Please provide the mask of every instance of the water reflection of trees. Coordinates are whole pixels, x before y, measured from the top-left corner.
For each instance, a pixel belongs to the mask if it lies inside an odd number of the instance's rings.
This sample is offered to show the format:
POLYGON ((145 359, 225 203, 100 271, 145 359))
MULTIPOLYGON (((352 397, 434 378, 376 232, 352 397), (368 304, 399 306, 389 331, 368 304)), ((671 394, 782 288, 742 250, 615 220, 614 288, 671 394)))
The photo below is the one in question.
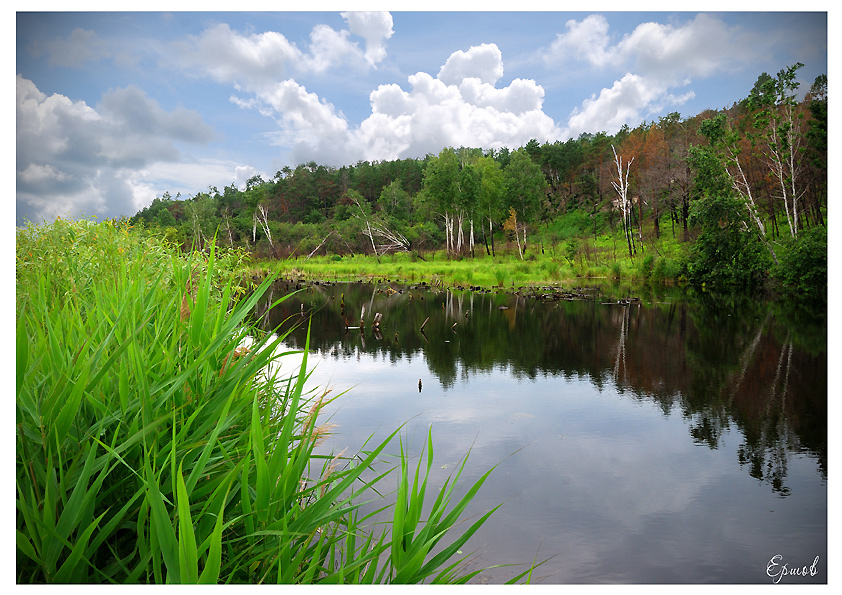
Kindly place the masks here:
MULTIPOLYGON (((311 346, 324 354, 347 358, 365 352, 387 361, 423 357, 431 373, 448 389, 459 379, 500 368, 517 377, 533 379, 541 375, 586 379, 601 390, 609 384, 633 398, 654 401, 666 415, 678 408, 687 421, 691 438, 698 444, 717 449, 733 426, 738 429, 743 440, 738 449, 739 463, 755 478, 768 483, 776 493, 786 496, 787 461, 794 453, 807 452, 817 459, 820 472, 826 478, 827 364, 824 314, 792 310, 783 304, 761 299, 702 295, 621 304, 614 300, 539 299, 504 294, 404 288, 375 283, 337 286, 310 285, 272 310, 265 319, 269 327, 308 320, 312 326, 311 346), (345 330, 346 324, 357 326, 363 304, 370 319, 378 311, 383 319, 379 337, 369 328, 345 330)), ((297 288, 293 283, 276 286, 272 299, 297 288)), ((290 335, 303 345, 304 328, 290 335)))

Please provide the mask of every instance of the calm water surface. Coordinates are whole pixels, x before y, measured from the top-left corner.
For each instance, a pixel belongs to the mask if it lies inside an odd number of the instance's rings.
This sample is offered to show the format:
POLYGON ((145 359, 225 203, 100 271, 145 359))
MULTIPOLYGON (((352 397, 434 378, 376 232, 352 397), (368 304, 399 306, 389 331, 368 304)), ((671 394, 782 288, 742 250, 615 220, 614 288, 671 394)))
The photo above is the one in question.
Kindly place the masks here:
MULTIPOLYGON (((503 503, 463 550, 474 554, 468 568, 547 559, 532 579, 539 583, 773 583, 768 573, 815 563, 815 576, 781 576, 782 584, 827 583, 827 320, 759 299, 689 295, 682 292, 636 294, 604 288, 585 300, 550 294, 525 296, 367 283, 309 285, 265 316, 270 327, 311 320, 311 385, 347 392, 329 406, 324 415, 339 427, 324 448, 356 452, 370 436, 382 439, 403 423, 403 442, 417 457, 432 426, 435 457, 433 481, 440 486, 471 451, 460 485, 465 490, 492 466, 497 466, 468 510, 474 516, 503 503), (374 312, 383 315, 379 334, 371 327, 374 312), (364 330, 358 327, 363 304, 366 310, 364 330), (775 555, 779 565, 766 570, 775 555)), ((474 582, 502 583, 525 568, 520 566, 485 571, 474 582)), ((290 347, 303 347, 306 333, 303 327, 289 336, 290 347)), ((302 286, 280 282, 273 290, 274 299, 302 286)))

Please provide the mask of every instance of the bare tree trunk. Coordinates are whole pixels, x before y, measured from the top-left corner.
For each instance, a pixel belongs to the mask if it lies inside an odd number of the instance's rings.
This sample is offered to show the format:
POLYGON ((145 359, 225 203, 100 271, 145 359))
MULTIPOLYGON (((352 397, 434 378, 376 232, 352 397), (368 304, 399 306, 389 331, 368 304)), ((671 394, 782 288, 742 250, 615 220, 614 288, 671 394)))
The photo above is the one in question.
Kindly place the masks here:
POLYGON ((450 254, 452 246, 452 231, 450 218, 448 213, 446 211, 444 214, 445 225, 446 241, 446 253, 450 254))
POLYGON ((728 146, 729 157, 732 164, 732 168, 726 167, 726 171, 732 183, 732 187, 736 190, 739 195, 746 199, 746 207, 750 215, 754 221, 760 233, 762 241, 767 247, 775 263, 779 263, 773 248, 768 240, 766 236, 765 227, 759 215, 755 201, 751 191, 751 187, 747 177, 740 163, 738 155, 728 146), (731 170, 735 168, 736 172, 731 170))
POLYGON ((223 213, 223 217, 228 235, 229 239, 229 243, 232 248, 233 246, 233 240, 230 223, 227 207, 223 213))
POLYGON ((634 160, 634 157, 628 162, 625 169, 625 174, 623 171, 622 157, 617 155, 616 151, 612 144, 612 151, 614 152, 615 162, 618 173, 618 181, 611 181, 612 185, 619 195, 620 201, 620 208, 623 215, 623 226, 626 236, 629 249, 629 255, 633 258, 633 252, 631 238, 630 203, 628 199, 628 178, 631 164, 634 160))
POLYGON ((268 223, 268 210, 265 205, 258 205, 256 212, 259 212, 262 217, 258 219, 269 242, 273 254, 274 256, 275 251, 270 229, 268 223))
POLYGON ((516 224, 515 229, 515 233, 519 254, 521 260, 524 260, 522 248, 521 249, 520 237, 519 232, 516 224))
POLYGON ((309 260, 313 255, 316 251, 318 251, 330 236, 333 232, 333 230, 331 230, 324 238, 320 243, 308 256, 306 260, 309 260))
POLYGON ((456 232, 457 241, 456 252, 461 254, 464 242, 463 225, 464 215, 461 209, 457 209, 457 214, 455 218, 455 223, 457 227, 457 234, 456 232))

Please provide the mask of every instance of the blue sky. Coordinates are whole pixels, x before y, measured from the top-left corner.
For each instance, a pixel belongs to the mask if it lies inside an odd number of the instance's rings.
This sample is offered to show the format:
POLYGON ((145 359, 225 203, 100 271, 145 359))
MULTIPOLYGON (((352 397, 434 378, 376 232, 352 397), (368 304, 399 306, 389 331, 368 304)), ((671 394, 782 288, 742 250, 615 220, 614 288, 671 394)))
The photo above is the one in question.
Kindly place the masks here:
POLYGON ((270 12, 92 12, 16 13, 16 220, 131 215, 167 192, 184 196, 233 183, 240 187, 254 174, 270 180, 283 167, 311 161, 336 167, 361 161, 421 157, 447 146, 519 148, 531 138, 551 142, 601 130, 612 134, 623 124, 636 125, 676 111, 686 118, 708 108, 721 109, 746 96, 759 75, 801 61, 802 91, 827 70, 827 9, 807 3, 797 7, 822 12, 800 13, 552 11, 542 12, 270 12))

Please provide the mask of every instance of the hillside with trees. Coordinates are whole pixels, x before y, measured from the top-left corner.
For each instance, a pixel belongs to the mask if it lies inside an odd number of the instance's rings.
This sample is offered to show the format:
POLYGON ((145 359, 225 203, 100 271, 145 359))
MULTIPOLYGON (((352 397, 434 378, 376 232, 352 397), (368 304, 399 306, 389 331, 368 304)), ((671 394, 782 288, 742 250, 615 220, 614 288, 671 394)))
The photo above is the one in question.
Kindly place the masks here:
POLYGON ((445 251, 449 257, 494 256, 503 249, 521 260, 545 249, 561 258, 588 258, 600 237, 612 237, 612 258, 642 259, 669 242, 670 249, 681 261, 674 273, 692 282, 726 286, 757 286, 773 275, 781 285, 805 294, 826 293, 827 135, 827 76, 818 77, 800 102, 796 78, 800 63, 772 75, 762 73, 748 95, 728 108, 683 118, 678 112, 610 135, 600 131, 564 141, 540 144, 536 139, 517 149, 446 148, 422 158, 371 162, 333 168, 311 162, 281 169, 269 181, 255 175, 243 187, 209 188, 185 200, 165 194, 132 217, 132 224, 150 227, 186 247, 205 247, 215 235, 221 245, 246 248, 259 259, 284 259, 323 254, 339 255, 445 251))

